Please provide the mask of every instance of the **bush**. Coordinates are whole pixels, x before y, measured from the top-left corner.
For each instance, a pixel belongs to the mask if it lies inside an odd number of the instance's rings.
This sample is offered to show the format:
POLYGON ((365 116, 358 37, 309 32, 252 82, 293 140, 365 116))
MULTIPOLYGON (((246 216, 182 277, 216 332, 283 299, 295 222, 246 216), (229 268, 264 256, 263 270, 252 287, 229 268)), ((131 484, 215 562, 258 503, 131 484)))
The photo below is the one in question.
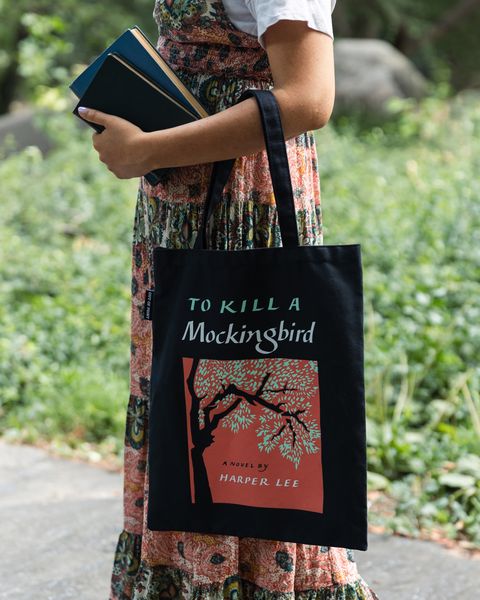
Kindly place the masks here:
POLYGON ((91 129, 74 127, 72 115, 59 113, 49 124, 56 130, 59 149, 44 159, 37 147, 30 147, 1 161, 2 195, 0 305, 0 415, 3 430, 13 428, 21 430, 27 438, 65 436, 74 444, 86 439, 99 441, 108 435, 116 435, 120 451, 124 425, 129 379, 130 258, 136 180, 121 181, 115 178, 99 160, 91 145, 91 129))
POLYGON ((477 94, 465 93, 448 102, 442 93, 417 106, 408 100, 392 103, 398 118, 383 128, 363 129, 360 124, 343 122, 320 133, 318 147, 322 188, 326 244, 361 242, 364 268, 366 381, 371 488, 386 489, 398 502, 396 516, 387 523, 393 530, 413 532, 419 527, 431 527, 440 521, 451 537, 468 537, 480 544, 480 409, 478 357, 480 353, 480 183, 477 176, 480 145, 480 107, 477 94))

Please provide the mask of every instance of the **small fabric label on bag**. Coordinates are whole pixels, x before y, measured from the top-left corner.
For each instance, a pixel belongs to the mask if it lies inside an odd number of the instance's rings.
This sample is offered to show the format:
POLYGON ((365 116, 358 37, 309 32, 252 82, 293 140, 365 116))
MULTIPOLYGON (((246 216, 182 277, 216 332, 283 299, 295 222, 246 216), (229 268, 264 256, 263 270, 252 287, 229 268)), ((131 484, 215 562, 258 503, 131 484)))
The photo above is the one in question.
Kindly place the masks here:
POLYGON ((143 319, 146 320, 152 320, 152 306, 154 291, 153 289, 147 289, 145 294, 145 298, 143 314, 143 319))

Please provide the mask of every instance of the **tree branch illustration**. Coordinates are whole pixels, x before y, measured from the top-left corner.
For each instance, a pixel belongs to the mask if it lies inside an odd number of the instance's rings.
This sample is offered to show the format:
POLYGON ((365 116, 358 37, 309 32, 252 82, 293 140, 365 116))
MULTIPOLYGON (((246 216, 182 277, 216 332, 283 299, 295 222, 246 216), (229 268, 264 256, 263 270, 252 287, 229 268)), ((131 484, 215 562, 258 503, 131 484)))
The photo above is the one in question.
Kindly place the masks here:
MULTIPOLYGON (((292 419, 305 429, 308 433, 308 428, 299 415, 305 412, 305 409, 299 409, 295 411, 284 410, 282 407, 286 405, 286 401, 275 404, 269 401, 261 395, 267 392, 272 393, 284 393, 298 389, 296 388, 289 388, 286 380, 282 387, 276 388, 265 388, 271 373, 267 372, 264 376, 257 390, 253 393, 241 389, 234 383, 230 383, 226 385, 222 383, 222 390, 216 393, 213 398, 203 409, 205 417, 204 422, 204 428, 199 431, 199 440, 201 437, 203 442, 209 441, 210 444, 213 440, 211 434, 216 428, 221 420, 237 408, 244 399, 253 406, 257 405, 261 405, 287 418, 286 421, 293 435, 293 445, 295 445, 296 435, 292 423, 292 419), (211 419, 211 412, 217 408, 221 400, 229 395, 235 395, 236 399, 223 411, 216 414, 211 419)), ((196 396, 195 410, 200 409, 200 401, 206 397, 205 395, 201 397, 196 396)), ((272 439, 281 434, 286 425, 284 424, 272 439)), ((198 360, 197 358, 192 367, 192 372, 195 373, 198 360)), ((192 394, 192 411, 194 404, 192 394)), ((192 412, 192 416, 196 413, 192 412)))

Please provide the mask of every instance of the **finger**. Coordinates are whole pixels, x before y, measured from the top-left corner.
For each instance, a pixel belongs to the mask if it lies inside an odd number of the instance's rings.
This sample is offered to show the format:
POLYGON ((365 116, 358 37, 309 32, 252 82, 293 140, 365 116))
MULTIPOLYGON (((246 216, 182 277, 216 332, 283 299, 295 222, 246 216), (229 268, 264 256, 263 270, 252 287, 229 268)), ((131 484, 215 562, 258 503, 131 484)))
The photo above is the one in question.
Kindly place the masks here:
POLYGON ((98 132, 96 131, 92 133, 92 142, 95 149, 97 149, 97 144, 101 142, 103 138, 101 138, 101 136, 103 132, 98 132))
POLYGON ((102 112, 98 110, 80 106, 78 108, 78 112, 80 116, 92 122, 103 125, 106 125, 109 119, 110 115, 106 113, 102 112))

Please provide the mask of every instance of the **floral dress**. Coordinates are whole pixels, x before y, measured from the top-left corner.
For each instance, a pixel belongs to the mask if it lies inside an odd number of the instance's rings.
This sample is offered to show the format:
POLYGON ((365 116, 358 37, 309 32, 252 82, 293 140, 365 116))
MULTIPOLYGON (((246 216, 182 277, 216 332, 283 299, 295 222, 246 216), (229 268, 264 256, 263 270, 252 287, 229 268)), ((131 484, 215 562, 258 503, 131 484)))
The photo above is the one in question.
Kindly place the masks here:
MULTIPOLYGON (((176 531, 151 531, 146 524, 148 497, 148 466, 147 459, 151 354, 151 321, 143 319, 145 292, 152 284, 153 248, 158 245, 171 248, 191 248, 196 237, 211 174, 212 163, 164 169, 160 182, 153 187, 142 177, 139 184, 133 228, 132 263, 130 394, 127 407, 124 447, 124 520, 115 551, 109 600, 155 600, 159 599, 238 600, 376 600, 376 596, 360 575, 351 549, 216 534, 176 531)), ((227 109, 246 88, 272 89, 273 82, 267 55, 255 36, 241 32, 230 20, 220 0, 156 0, 152 14, 158 26, 157 50, 210 114, 227 109)), ((209 242, 214 249, 239 249, 282 245, 267 156, 264 150, 258 153, 237 158, 233 171, 210 221, 209 242)), ((308 131, 286 141, 293 187, 300 244, 323 244, 320 186, 314 132, 308 131)))

